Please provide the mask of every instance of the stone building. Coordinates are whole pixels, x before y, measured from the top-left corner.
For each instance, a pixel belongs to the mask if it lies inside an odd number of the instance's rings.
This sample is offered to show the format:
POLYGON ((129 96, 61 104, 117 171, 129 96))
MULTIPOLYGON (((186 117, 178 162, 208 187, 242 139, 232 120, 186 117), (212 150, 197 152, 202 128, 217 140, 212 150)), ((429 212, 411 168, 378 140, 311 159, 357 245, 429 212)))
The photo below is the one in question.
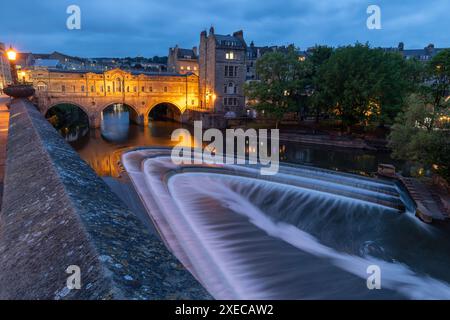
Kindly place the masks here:
POLYGON ((167 117, 177 121, 182 121, 189 116, 188 111, 197 110, 199 102, 198 81, 198 76, 191 74, 184 75, 167 73, 163 74, 138 72, 129 72, 118 69, 109 70, 104 72, 96 72, 68 70, 32 69, 27 71, 31 73, 30 78, 36 91, 36 96, 38 107, 44 114, 52 107, 59 104, 71 104, 79 107, 87 114, 91 127, 99 127, 102 113, 106 108, 115 104, 123 104, 129 107, 133 113, 133 121, 139 124, 148 124, 150 112, 156 108, 160 109, 166 113, 167 117))
POLYGON ((0 42, 0 93, 2 92, 3 88, 4 88, 9 84, 12 82, 11 72, 9 60, 7 58, 6 53, 6 49, 4 44, 0 42))
POLYGON ((225 35, 215 34, 213 26, 211 28, 208 35, 206 31, 201 32, 200 39, 199 61, 200 75, 200 83, 199 88, 201 96, 200 101, 201 108, 210 109, 214 112, 221 113, 233 112, 237 115, 242 114, 245 109, 245 100, 243 88, 246 78, 246 50, 247 46, 244 39, 243 31, 234 32, 233 35, 225 35))
POLYGON ((187 49, 179 48, 178 45, 173 48, 169 48, 169 53, 168 57, 167 68, 168 72, 172 72, 181 74, 192 73, 199 75, 199 64, 198 60, 197 47, 193 47, 192 49, 187 49))

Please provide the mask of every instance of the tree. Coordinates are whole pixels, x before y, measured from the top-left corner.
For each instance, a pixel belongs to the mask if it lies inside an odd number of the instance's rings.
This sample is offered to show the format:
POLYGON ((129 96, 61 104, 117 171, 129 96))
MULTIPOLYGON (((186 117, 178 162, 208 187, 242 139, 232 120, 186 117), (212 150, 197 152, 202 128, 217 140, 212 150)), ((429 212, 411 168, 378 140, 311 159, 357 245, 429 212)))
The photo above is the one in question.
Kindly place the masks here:
POLYGON ((319 122, 319 117, 322 112, 326 112, 329 104, 330 99, 324 94, 320 94, 323 92, 321 80, 319 76, 319 71, 322 66, 331 56, 333 52, 333 48, 326 46, 316 46, 311 50, 313 54, 308 58, 312 65, 311 90, 312 93, 308 100, 308 104, 314 113, 316 118, 316 122, 319 122))
POLYGON ((389 145, 393 150, 392 155, 394 158, 401 159, 433 168, 444 177, 449 180, 450 176, 450 126, 444 115, 434 107, 432 103, 427 102, 428 97, 422 95, 412 94, 407 101, 407 106, 403 113, 399 114, 395 124, 392 127, 389 137, 389 145), (432 119, 440 119, 436 122, 432 119))
POLYGON ((319 85, 313 96, 313 103, 322 105, 328 102, 329 113, 334 113, 342 122, 343 126, 350 132, 352 126, 359 123, 371 121, 377 121, 382 124, 386 122, 393 122, 397 113, 401 110, 404 103, 404 99, 411 90, 413 73, 408 63, 397 53, 386 52, 381 49, 372 49, 368 45, 357 44, 353 46, 341 47, 335 50, 328 60, 320 66, 316 81, 319 85))
POLYGON ((264 54, 257 62, 255 67, 260 81, 253 81, 245 86, 245 93, 255 108, 262 111, 275 118, 277 128, 282 118, 287 112, 298 111, 298 107, 306 93, 311 72, 310 62, 300 60, 298 52, 294 47, 290 47, 287 52, 272 52, 264 54))

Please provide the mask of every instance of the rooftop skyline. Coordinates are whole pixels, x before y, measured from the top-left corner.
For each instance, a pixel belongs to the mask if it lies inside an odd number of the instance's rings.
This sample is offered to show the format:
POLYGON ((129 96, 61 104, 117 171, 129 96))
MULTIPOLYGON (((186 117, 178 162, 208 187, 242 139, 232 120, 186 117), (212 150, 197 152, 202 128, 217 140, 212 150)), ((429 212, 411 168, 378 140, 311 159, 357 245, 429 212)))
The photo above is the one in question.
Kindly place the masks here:
POLYGON ((444 0, 418 1, 385 1, 348 0, 338 1, 288 0, 278 1, 274 0, 258 1, 218 0, 213 3, 187 0, 169 0, 164 3, 154 1, 130 0, 125 3, 109 2, 105 0, 54 1, 43 0, 38 2, 33 1, 9 2, 3 3, 0 13, 1 29, 0 42, 13 45, 18 51, 41 53, 57 51, 82 57, 115 57, 167 55, 168 48, 177 45, 184 47, 198 46, 200 32, 214 25, 217 34, 227 34, 242 28, 246 42, 254 41, 257 46, 294 44, 302 49, 319 44, 335 46, 351 44, 357 42, 369 42, 372 46, 395 47, 400 41, 405 42, 405 49, 422 48, 431 43, 438 47, 450 47, 450 39, 443 30, 450 30, 450 21, 445 17, 450 8, 450 3, 444 0), (367 15, 366 10, 369 4, 377 4, 381 9, 381 30, 369 30, 366 25, 367 15), (66 26, 67 15, 66 10, 70 4, 77 4, 81 10, 81 30, 68 30, 66 26))

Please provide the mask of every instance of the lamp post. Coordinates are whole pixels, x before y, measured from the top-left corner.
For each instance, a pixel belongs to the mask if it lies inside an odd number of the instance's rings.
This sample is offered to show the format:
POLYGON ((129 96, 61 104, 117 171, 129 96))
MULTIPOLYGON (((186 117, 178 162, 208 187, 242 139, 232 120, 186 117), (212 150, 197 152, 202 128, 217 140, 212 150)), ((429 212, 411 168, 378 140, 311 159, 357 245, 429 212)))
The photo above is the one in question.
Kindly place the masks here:
POLYGON ((17 57, 17 52, 10 46, 6 53, 6 55, 9 61, 12 81, 12 84, 5 88, 3 92, 9 96, 15 98, 28 98, 34 95, 35 91, 33 86, 24 84, 19 84, 17 71, 15 62, 17 57))
POLYGON ((14 85, 18 84, 17 72, 16 67, 15 60, 16 62, 17 55, 16 51, 10 46, 10 47, 6 53, 9 61, 10 63, 10 69, 11 73, 12 81, 14 85))

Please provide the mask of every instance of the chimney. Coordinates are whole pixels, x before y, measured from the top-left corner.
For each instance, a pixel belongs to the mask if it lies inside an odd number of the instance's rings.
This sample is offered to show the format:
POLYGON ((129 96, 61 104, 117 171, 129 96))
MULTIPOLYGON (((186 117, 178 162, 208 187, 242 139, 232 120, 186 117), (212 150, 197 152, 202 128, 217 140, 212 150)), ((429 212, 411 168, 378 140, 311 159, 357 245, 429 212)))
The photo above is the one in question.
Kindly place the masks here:
POLYGON ((213 25, 212 27, 211 25, 209 32, 210 35, 213 35, 215 30, 214 29, 213 25))
POLYGON ((433 53, 434 49, 434 44, 430 44, 425 48, 424 48, 427 54, 430 55, 433 53))
POLYGON ((242 40, 243 41, 244 39, 243 32, 244 31, 240 30, 235 32, 234 31, 233 36, 242 40))

